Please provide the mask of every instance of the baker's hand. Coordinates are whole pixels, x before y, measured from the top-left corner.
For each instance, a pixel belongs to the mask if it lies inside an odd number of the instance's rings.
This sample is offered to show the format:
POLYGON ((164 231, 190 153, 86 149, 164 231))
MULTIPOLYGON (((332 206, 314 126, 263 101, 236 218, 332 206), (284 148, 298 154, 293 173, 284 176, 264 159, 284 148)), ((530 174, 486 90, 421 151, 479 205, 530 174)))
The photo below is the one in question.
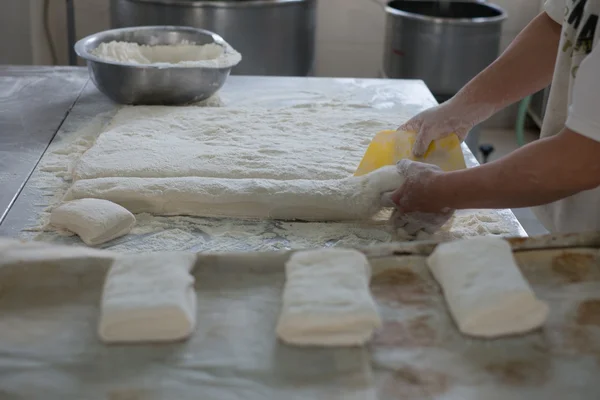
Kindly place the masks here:
POLYGON ((480 121, 472 111, 450 100, 437 106, 427 109, 413 117, 408 121, 399 127, 397 130, 417 132, 416 140, 412 150, 413 154, 418 157, 422 156, 426 151, 432 141, 446 137, 453 133, 457 135, 462 142, 471 129, 480 121))
POLYGON ((451 210, 441 213, 428 213, 416 212, 405 214, 396 209, 392 214, 390 218, 390 222, 395 229, 402 229, 408 236, 415 236, 422 232, 429 234, 433 234, 439 231, 442 226, 448 222, 455 212, 451 210))
POLYGON ((431 195, 430 188, 436 177, 444 173, 439 167, 406 159, 397 162, 398 173, 404 178, 404 182, 396 191, 383 194, 381 200, 384 205, 396 207, 391 219, 393 224, 398 228, 402 228, 412 235, 420 231, 431 233, 435 232, 452 217, 454 211, 444 205, 444 200, 431 195))

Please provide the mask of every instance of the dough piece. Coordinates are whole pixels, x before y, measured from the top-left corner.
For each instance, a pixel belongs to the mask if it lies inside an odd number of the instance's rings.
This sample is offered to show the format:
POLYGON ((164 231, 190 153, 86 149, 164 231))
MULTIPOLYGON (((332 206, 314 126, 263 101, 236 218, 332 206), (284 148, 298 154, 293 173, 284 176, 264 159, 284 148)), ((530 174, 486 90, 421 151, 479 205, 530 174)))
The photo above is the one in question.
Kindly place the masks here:
POLYGON ((493 237, 479 237, 440 244, 427 261, 432 274, 441 286, 450 311, 461 332, 467 335, 490 338, 494 337, 528 332, 541 326, 546 319, 549 311, 547 304, 537 299, 515 262, 510 245, 503 238, 493 237))
POLYGON ((317 107, 295 107, 280 109, 257 107, 246 108, 139 106, 121 108, 93 145, 74 166, 74 180, 108 177, 134 177, 155 178, 192 176, 237 179, 253 178, 287 180, 298 179, 320 180, 341 179, 353 174, 375 132, 397 125, 398 114, 384 113, 370 108, 320 103, 317 107))
POLYGON ((321 249, 293 253, 286 265, 286 282, 283 294, 283 303, 277 327, 277 335, 285 342, 297 345, 340 346, 362 345, 371 337, 375 329, 381 327, 381 321, 374 301, 371 296, 369 285, 371 272, 367 258, 359 251, 348 249, 321 249))
POLYGON ((226 179, 193 177, 181 178, 102 178, 78 181, 71 187, 65 196, 65 200, 69 200, 90 197, 108 200, 119 204, 135 213, 147 213, 161 215, 221 216, 293 220, 326 221, 355 220, 369 219, 381 210, 381 193, 396 189, 403 183, 403 179, 394 166, 387 166, 364 176, 328 181, 298 180, 285 181, 261 179, 226 179))
POLYGON ((136 222, 134 215, 123 207, 110 201, 100 199, 88 198, 83 198, 65 203, 59 206, 52 211, 50 218, 50 224, 60 229, 66 229, 75 233, 81 238, 84 243, 90 246, 98 245, 128 234, 136 222))
POLYGON ((130 255, 117 257, 107 276, 103 290, 99 328, 99 336, 105 342, 144 342, 173 341, 188 337, 196 326, 196 296, 193 288, 194 278, 189 274, 195 263, 196 254, 168 252, 166 253, 152 253, 141 255, 130 255))

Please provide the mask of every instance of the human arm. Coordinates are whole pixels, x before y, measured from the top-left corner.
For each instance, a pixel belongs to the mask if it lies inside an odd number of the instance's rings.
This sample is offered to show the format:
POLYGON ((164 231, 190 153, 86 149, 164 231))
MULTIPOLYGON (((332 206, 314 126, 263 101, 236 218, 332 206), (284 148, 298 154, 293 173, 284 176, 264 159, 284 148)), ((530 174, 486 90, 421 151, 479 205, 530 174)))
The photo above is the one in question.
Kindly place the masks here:
POLYGON ((550 17, 547 13, 543 12, 530 22, 527 26, 515 39, 499 58, 470 81, 451 99, 440 105, 422 112, 403 125, 398 129, 416 131, 418 135, 412 152, 418 156, 424 153, 431 141, 455 133, 463 140, 471 128, 505 107, 530 94, 537 92, 550 84, 553 74, 560 38, 561 26, 550 17))
POLYGON ((592 189, 600 185, 600 142, 591 139, 565 128, 559 135, 531 143, 501 159, 478 167, 449 173, 425 171, 429 166, 417 163, 411 167, 418 169, 412 172, 415 180, 409 180, 391 196, 403 213, 416 212, 439 213, 448 209, 495 208, 513 208, 534 206, 549 203, 585 190, 592 189))
POLYGON ((445 209, 486 208, 509 208, 542 205, 600 185, 600 114, 597 109, 600 102, 600 44, 580 64, 574 83, 572 101, 565 127, 558 135, 531 143, 499 160, 470 169, 446 173, 421 163, 406 163, 404 174, 406 178, 405 184, 391 196, 403 212, 438 212, 445 209))

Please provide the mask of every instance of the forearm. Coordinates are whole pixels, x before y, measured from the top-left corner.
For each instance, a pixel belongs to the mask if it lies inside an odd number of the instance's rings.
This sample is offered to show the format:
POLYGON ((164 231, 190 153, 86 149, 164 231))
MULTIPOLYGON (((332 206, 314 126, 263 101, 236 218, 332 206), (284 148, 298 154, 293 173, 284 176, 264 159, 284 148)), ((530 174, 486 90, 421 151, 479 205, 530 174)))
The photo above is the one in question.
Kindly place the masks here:
POLYGON ((454 97, 452 101, 461 104, 478 116, 480 120, 485 119, 501 109, 521 99, 542 89, 551 83, 560 39, 561 26, 554 21, 545 13, 541 13, 520 33, 500 57, 463 87, 454 97))
POLYGON ((600 143, 566 129, 560 135, 537 141, 526 146, 497 161, 474 168, 439 175, 430 186, 430 195, 436 198, 442 198, 447 207, 458 209, 483 208, 510 208, 534 206, 549 203, 585 190, 592 189, 600 185, 600 162, 597 157, 600 152, 600 143))

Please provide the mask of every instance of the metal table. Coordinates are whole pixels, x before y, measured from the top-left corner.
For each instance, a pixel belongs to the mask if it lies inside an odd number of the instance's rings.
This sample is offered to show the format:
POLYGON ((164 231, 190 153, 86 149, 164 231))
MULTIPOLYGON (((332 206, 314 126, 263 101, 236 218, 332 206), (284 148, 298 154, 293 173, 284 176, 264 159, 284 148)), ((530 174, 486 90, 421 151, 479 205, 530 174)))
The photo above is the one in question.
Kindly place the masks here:
MULTIPOLYGON (((98 91, 90 80, 86 68, 36 67, 0 67, 0 235, 15 236, 32 224, 33 219, 43 207, 28 180, 51 142, 62 133, 74 131, 100 113, 113 111, 118 107, 98 91)), ((248 105, 274 108, 321 101, 333 93, 337 100, 366 103, 389 112, 398 112, 399 121, 437 103, 423 81, 407 80, 269 77, 253 77, 231 76, 219 94, 221 101, 227 106, 241 106, 248 105)), ((507 211, 502 216, 514 236, 526 236, 525 232, 512 213, 507 211)), ((477 160, 464 144, 463 149, 468 166, 477 165, 477 160)))
POLYGON ((0 67, 0 222, 4 219, 17 197, 56 133, 79 97, 88 80, 87 73, 79 68, 0 67))

